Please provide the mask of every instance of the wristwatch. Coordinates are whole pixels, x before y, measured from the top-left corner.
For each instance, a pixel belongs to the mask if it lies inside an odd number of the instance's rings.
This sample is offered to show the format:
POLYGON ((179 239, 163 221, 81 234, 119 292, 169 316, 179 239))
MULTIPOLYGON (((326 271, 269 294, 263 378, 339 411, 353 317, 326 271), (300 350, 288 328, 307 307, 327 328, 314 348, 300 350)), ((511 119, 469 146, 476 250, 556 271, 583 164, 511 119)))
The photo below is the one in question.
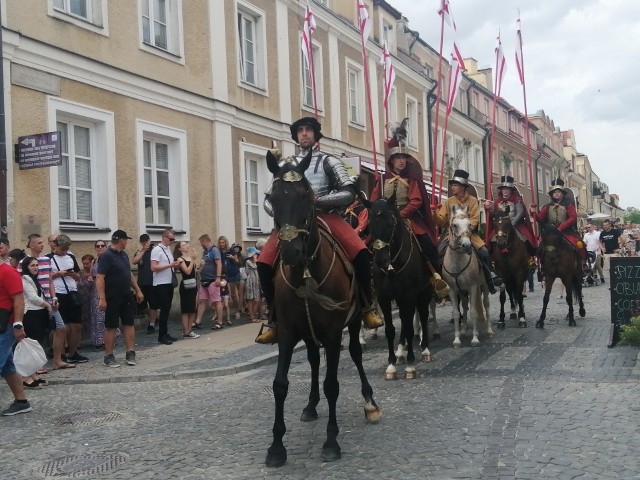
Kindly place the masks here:
POLYGON ((23 328, 23 324, 19 322, 17 322, 13 324, 13 328, 18 330, 22 330, 23 328))

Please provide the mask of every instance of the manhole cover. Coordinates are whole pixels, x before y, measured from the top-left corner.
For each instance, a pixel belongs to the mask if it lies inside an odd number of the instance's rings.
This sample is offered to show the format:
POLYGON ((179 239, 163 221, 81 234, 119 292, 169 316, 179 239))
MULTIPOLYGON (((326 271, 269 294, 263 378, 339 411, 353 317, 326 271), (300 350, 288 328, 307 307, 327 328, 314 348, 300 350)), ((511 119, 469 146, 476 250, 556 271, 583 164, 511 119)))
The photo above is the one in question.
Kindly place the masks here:
POLYGON ((129 459, 128 455, 120 453, 114 454, 101 454, 77 456, 69 456, 48 462, 34 470, 35 474, 46 479, 65 479, 89 477, 93 477, 113 471, 123 464, 129 459))
POLYGON ((122 418, 121 414, 116 412, 98 411, 91 411, 89 412, 77 412, 61 416, 55 419, 54 425, 59 426, 85 426, 100 425, 118 420, 122 418))
MULTIPOLYGON (((288 390, 288 394, 298 394, 302 393, 306 394, 310 393, 311 387, 309 384, 304 384, 300 385, 290 385, 288 390)), ((260 391, 261 393, 273 396, 273 388, 269 386, 261 389, 260 391)))

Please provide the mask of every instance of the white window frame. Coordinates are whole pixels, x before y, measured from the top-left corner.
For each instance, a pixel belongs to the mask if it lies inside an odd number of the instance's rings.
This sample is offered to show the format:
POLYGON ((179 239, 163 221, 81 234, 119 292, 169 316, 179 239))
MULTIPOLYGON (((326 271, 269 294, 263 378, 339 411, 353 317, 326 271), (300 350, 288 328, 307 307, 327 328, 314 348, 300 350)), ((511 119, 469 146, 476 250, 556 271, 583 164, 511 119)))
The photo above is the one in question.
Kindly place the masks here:
POLYGON ((472 175, 473 180, 479 183, 484 183, 483 176, 483 170, 484 172, 482 157, 482 149, 477 146, 473 146, 474 154, 473 162, 474 164, 472 169, 470 169, 470 176, 472 175))
POLYGON ((88 13, 87 17, 71 13, 70 0, 48 0, 47 5, 48 15, 101 35, 109 36, 108 19, 108 11, 107 0, 86 0, 88 13), (62 2, 62 7, 55 4, 62 2))
POLYGON ((95 154, 92 160, 92 173, 97 179, 92 200, 93 206, 93 225, 86 223, 61 224, 59 216, 58 167, 51 167, 49 173, 49 187, 51 231, 69 232, 73 239, 79 241, 92 241, 108 232, 118 230, 116 175, 115 126, 114 113, 89 106, 71 102, 50 95, 47 99, 48 127, 49 131, 57 131, 57 121, 77 122, 91 125, 93 133, 91 149, 95 154))
POLYGON ((395 29, 393 25, 388 22, 383 20, 381 27, 381 33, 380 37, 382 40, 387 42, 387 46, 388 50, 391 54, 395 53, 396 46, 395 29))
MULTIPOLYGON (((318 113, 324 112, 324 99, 323 76, 323 62, 322 45, 312 40, 314 71, 316 90, 316 100, 318 113)), ((312 99, 310 104, 306 104, 306 89, 312 86, 307 84, 310 82, 309 70, 307 68, 305 58, 300 48, 301 76, 301 101, 302 109, 314 113, 313 101, 312 99)), ((302 38, 302 33, 300 33, 300 38, 302 38)))
POLYGON ((144 51, 161 57, 179 64, 185 65, 184 52, 184 38, 183 25, 182 0, 165 0, 167 8, 166 19, 167 48, 163 48, 156 45, 150 41, 153 37, 153 27, 155 15, 152 15, 153 0, 138 0, 139 36, 139 48, 144 51), (144 33, 144 28, 143 13, 145 4, 149 5, 150 40, 145 42, 144 33))
POLYGON ((188 168, 187 136, 186 131, 136 118, 136 149, 138 184, 138 223, 140 231, 160 232, 165 229, 167 225, 154 225, 146 223, 144 179, 144 140, 154 140, 168 145, 169 171, 170 212, 171 228, 179 235, 188 234, 190 230, 189 201, 189 183, 188 168))
POLYGON ((347 116, 349 125, 363 130, 366 128, 365 111, 364 106, 365 102, 364 85, 364 71, 362 66, 346 58, 346 87, 348 114, 347 116), (356 119, 353 118, 353 109, 355 106, 356 119))
POLYGON ((416 98, 405 93, 405 117, 409 118, 407 136, 407 146, 413 150, 417 151, 419 143, 418 116, 418 102, 416 98))
POLYGON ((237 85, 241 87, 268 97, 267 53, 266 29, 265 25, 266 17, 266 12, 249 3, 242 0, 236 0, 236 6, 234 18, 237 67, 237 85), (240 16, 252 20, 255 28, 254 35, 255 53, 254 51, 255 67, 255 83, 249 83, 243 79, 242 51, 242 47, 238 22, 240 16))
MULTIPOLYGON (((394 124, 398 121, 397 108, 397 92, 395 87, 392 87, 389 95, 388 108, 389 123, 394 124)), ((382 107, 384 110, 384 106, 382 103, 382 107)))
POLYGON ((239 142, 240 164, 242 179, 241 195, 242 209, 242 229, 243 241, 250 241, 255 240, 255 235, 268 235, 271 231, 274 225, 273 219, 268 215, 264 209, 264 193, 269 187, 272 176, 268 169, 265 158, 267 150, 262 146, 255 145, 243 142, 239 142), (247 193, 248 172, 246 167, 247 161, 255 161, 257 166, 258 217, 259 227, 249 227, 249 219, 247 215, 248 202, 247 193))

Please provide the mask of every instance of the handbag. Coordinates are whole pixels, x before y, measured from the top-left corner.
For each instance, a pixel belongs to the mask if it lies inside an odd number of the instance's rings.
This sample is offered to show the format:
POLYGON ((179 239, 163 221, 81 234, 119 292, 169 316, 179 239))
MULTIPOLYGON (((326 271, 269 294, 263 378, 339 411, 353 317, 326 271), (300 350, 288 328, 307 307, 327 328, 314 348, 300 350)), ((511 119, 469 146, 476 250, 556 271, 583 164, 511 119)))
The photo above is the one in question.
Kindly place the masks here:
MULTIPOLYGON (((82 301, 78 292, 76 291, 70 291, 68 287, 64 278, 65 277, 61 277, 62 280, 68 295, 68 297, 70 301, 74 306, 79 307, 82 305, 82 301)), ((55 264, 58 270, 60 272, 60 268, 57 262, 53 256, 51 257, 55 264)))
MULTIPOLYGON (((171 285, 174 290, 177 286, 178 288, 179 282, 177 276, 174 269, 172 267, 171 270, 171 285)), ((161 249, 167 258, 167 259, 170 265, 171 261, 168 256, 164 249, 161 248, 161 249)))
POLYGON ((183 285, 185 290, 189 290, 194 289, 197 287, 197 283, 195 278, 186 278, 188 279, 183 279, 183 285))

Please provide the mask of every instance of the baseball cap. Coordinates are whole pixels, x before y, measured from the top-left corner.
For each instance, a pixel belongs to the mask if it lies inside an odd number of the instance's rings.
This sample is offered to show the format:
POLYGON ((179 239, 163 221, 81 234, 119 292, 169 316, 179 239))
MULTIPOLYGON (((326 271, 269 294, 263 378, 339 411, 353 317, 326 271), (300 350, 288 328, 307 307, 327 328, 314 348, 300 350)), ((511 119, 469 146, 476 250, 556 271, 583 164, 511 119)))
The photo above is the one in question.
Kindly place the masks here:
POLYGON ((112 235, 111 240, 113 241, 117 241, 123 239, 131 239, 124 230, 116 230, 112 235))
POLYGON ((260 254, 260 250, 252 246, 247 249, 247 254, 251 255, 258 254, 258 255, 260 254))
POLYGON ((145 233, 145 234, 140 235, 139 240, 140 243, 146 242, 150 240, 150 236, 149 235, 145 233))

